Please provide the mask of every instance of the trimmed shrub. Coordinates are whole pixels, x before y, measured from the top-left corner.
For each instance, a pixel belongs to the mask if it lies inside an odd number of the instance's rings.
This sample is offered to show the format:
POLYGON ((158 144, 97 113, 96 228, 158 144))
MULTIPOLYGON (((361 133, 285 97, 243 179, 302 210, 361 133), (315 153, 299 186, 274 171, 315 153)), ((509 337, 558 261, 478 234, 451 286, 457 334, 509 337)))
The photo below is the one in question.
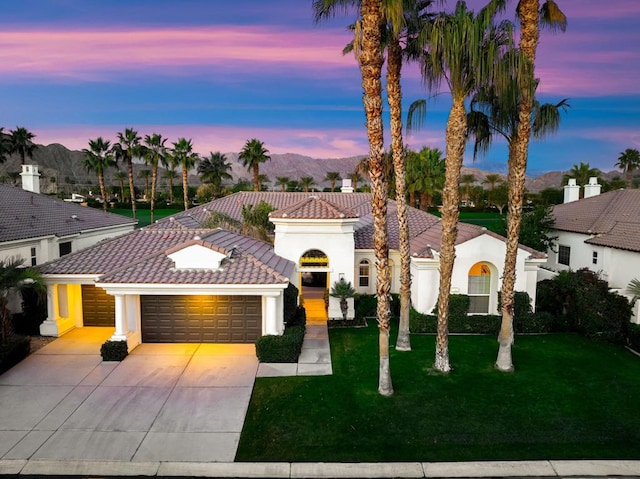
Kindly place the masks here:
POLYGON ((547 333, 552 331, 554 324, 554 316, 547 312, 538 312, 534 313, 529 313, 514 320, 514 329, 515 333, 547 333))
MULTIPOLYGON (((524 318, 526 316, 532 314, 532 310, 531 299, 527 292, 523 291, 514 291, 514 319, 524 318)), ((501 312, 501 291, 498 291, 498 311, 501 312)))
MULTIPOLYGON (((449 300, 449 316, 450 320, 454 317, 458 318, 462 318, 467 316, 469 310, 470 304, 470 300, 468 295, 462 294, 451 294, 449 300)), ((436 303, 433 314, 436 316, 438 315, 438 304, 436 303)))
POLYGON ((116 341, 106 340, 101 347, 100 351, 103 361, 123 361, 128 354, 128 347, 126 341, 116 341))
POLYGON ((354 301, 355 315, 356 319, 361 319, 365 317, 376 316, 377 310, 377 299, 375 295, 363 294, 356 294, 354 297, 354 301))
POLYGON ((305 325, 297 325, 286 328, 284 334, 280 336, 274 335, 268 335, 260 337, 256 342, 256 354, 260 362, 267 363, 293 363, 297 361, 301 351, 305 332, 305 325))
POLYGON ((284 291, 283 300, 283 308, 284 322, 286 326, 295 321, 299 313, 298 312, 299 307, 298 304, 298 295, 299 291, 297 287, 290 283, 284 291))
POLYGON ((640 353, 640 324, 630 324, 628 334, 628 346, 632 349, 639 353, 640 353))
POLYGON ((0 345, 0 375, 21 361, 30 354, 30 340, 28 337, 14 336, 11 341, 3 345, 0 345))

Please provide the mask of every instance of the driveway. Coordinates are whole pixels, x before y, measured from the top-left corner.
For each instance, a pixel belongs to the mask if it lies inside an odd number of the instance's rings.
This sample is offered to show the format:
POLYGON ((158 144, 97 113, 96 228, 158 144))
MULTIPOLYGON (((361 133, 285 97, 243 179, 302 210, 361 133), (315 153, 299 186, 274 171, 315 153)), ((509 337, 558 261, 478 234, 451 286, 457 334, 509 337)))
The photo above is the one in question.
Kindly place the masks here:
POLYGON ((91 328, 73 330, 39 350, 0 377, 0 460, 17 459, 144 462, 155 461, 233 462, 258 367, 254 345, 186 344, 141 344, 122 363, 102 362, 99 352, 100 346, 112 334, 113 328, 91 328))

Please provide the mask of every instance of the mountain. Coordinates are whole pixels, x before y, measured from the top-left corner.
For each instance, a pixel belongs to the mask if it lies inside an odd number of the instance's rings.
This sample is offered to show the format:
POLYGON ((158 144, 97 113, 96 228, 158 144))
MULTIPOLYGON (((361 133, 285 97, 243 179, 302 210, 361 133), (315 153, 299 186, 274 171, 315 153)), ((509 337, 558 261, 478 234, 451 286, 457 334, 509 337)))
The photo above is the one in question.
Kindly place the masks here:
MULTIPOLYGON (((60 144, 51 144, 46 146, 38 145, 29 163, 38 165, 41 173, 41 192, 46 193, 56 193, 60 191, 69 194, 80 189, 97 188, 97 180, 94 173, 90 173, 85 169, 83 152, 70 150, 60 144)), ((328 171, 338 171, 343 178, 353 171, 362 157, 319 159, 292 153, 271 154, 271 160, 261 165, 260 170, 274 185, 276 177, 288 177, 292 180, 298 180, 304 176, 311 176, 316 180, 316 187, 323 188, 331 185, 324 179, 328 171)), ((561 188, 563 172, 553 171, 534 177, 528 177, 526 181, 527 189, 531 192, 536 192, 549 187, 561 188)), ((234 181, 242 178, 252 181, 252 174, 244 168, 238 158, 238 153, 226 153, 227 161, 231 163, 234 181)), ((8 172, 20 172, 20 161, 17 155, 12 155, 6 162, 0 165, 0 180, 8 183, 8 172)), ((481 184, 490 172, 463 166, 461 175, 472 174, 476 177, 476 184, 481 184)), ((143 181, 137 176, 140 170, 149 168, 140 161, 135 161, 134 168, 136 185, 143 186, 143 181)), ((105 173, 105 181, 107 185, 117 185, 114 168, 105 173)), ((188 183, 195 185, 199 183, 196 171, 191 170, 188 183)), ((610 179, 616 176, 621 176, 620 172, 615 171, 602 174, 603 178, 610 179)), ((160 172, 159 181, 161 185, 165 182, 160 172)), ((125 167, 121 164, 120 169, 125 172, 125 167)), ((502 178, 506 180, 506 175, 500 174, 502 178)))

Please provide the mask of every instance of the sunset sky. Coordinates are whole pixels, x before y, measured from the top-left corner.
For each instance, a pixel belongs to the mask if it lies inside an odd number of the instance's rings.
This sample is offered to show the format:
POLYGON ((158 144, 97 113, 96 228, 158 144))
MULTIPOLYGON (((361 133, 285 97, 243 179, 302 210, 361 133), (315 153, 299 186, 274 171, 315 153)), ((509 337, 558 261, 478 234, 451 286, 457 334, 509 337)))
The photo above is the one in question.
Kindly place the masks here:
MULTIPOLYGON (((351 35, 345 28, 354 18, 342 16, 315 26, 312 20, 311 0, 98 0, 23 0, 3 3, 0 24, 0 126, 10 129, 23 125, 36 134, 36 143, 61 143, 72 149, 86 148, 88 139, 100 136, 114 140, 117 132, 133 126, 142 134, 157 132, 175 142, 178 137, 192 138, 197 152, 238 152, 248 138, 259 138, 272 153, 297 153, 317 158, 338 158, 368 153, 359 72, 354 57, 340 54, 351 35)), ((546 103, 568 98, 571 105, 557 135, 530 145, 529 174, 553 170, 566 170, 579 161, 609 171, 625 148, 640 148, 640 0, 557 0, 570 21, 566 33, 542 32, 536 71, 540 79, 539 98, 546 103)), ((430 100, 425 127, 405 138, 408 145, 416 150, 425 145, 444 149, 444 134, 450 99, 445 91, 430 100)), ((403 86, 405 110, 412 101, 428 97, 416 67, 405 70, 403 86)), ((499 144, 487 155, 477 160, 475 166, 494 171, 506 170, 506 148, 499 144)), ((512 18, 516 0, 511 1, 507 16, 512 18)), ((474 9, 484 3, 479 0, 467 2, 474 9)), ((470 153, 465 163, 472 165, 470 153)))

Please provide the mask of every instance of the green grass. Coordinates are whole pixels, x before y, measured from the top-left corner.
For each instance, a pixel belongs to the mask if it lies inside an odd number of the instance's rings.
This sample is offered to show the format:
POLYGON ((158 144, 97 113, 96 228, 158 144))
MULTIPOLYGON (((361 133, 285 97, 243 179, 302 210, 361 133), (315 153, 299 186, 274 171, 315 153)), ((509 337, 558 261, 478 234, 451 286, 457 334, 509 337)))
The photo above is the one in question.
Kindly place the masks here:
MULTIPOLYGON (((147 226, 151 223, 150 218, 150 209, 136 209, 136 215, 138 222, 138 227, 142 227, 147 226)), ((155 221, 163 218, 177 213, 183 211, 183 209, 167 208, 165 209, 156 209, 154 213, 155 221)), ((118 214, 123 216, 132 217, 132 213, 131 209, 121 208, 115 208, 107 210, 112 213, 118 214)))
MULTIPOLYGON (((507 215, 501 215, 496 212, 467 212, 461 209, 460 214, 460 221, 484 227, 491 231, 504 235, 505 233, 506 223, 505 219, 507 215)), ((440 215, 439 210, 431 213, 439 217, 440 215)))
POLYGON ((493 366, 497 349, 496 338, 486 336, 451 336, 450 355, 454 370, 447 376, 432 371, 435 337, 412 335, 412 352, 391 352, 391 368, 395 394, 391 397, 381 397, 377 392, 378 369, 377 328, 371 327, 362 329, 331 329, 330 335, 334 375, 322 377, 257 378, 237 453, 236 461, 442 461, 640 458, 640 414, 636 411, 640 400, 640 359, 624 349, 607 344, 595 343, 576 335, 568 334, 517 337, 513 352, 516 372, 512 374, 498 373, 493 366))

